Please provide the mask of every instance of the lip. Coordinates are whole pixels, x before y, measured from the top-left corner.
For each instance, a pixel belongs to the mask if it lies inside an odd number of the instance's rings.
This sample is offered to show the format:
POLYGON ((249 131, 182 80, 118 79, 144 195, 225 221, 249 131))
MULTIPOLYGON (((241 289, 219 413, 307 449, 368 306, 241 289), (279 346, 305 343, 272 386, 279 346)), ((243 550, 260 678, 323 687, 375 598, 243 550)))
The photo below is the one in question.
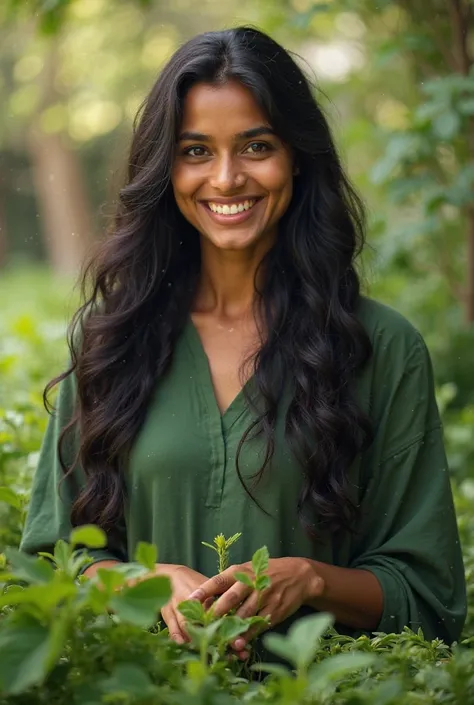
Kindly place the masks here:
POLYGON ((238 199, 210 199, 203 201, 199 201, 199 205, 203 208, 209 217, 215 222, 219 224, 227 225, 239 224, 252 217, 254 211, 263 199, 263 195, 257 197, 241 197, 238 199), (255 200, 257 201, 251 209, 232 215, 227 215, 216 213, 209 208, 208 203, 210 202, 222 205, 230 205, 243 202, 246 200, 255 200))

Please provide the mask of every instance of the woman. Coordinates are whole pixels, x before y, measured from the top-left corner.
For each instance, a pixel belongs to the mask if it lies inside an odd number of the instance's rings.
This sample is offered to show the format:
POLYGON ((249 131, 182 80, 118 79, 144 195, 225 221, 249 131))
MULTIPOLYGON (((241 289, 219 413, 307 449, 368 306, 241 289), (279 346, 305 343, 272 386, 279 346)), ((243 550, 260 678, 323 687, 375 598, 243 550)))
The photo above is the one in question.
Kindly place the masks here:
MULTIPOLYGON (((216 613, 235 607, 245 617, 258 611, 254 593, 233 577, 236 570, 248 570, 252 553, 264 544, 269 548, 271 585, 260 605, 260 615, 270 615, 272 627, 285 629, 293 618, 313 609, 333 612, 339 629, 349 633, 423 628, 426 638, 458 639, 466 610, 464 574, 429 355, 419 333, 398 313, 360 294, 354 262, 363 245, 364 209, 344 174, 326 121, 299 66, 277 43, 254 29, 242 28, 199 35, 180 48, 165 67, 144 104, 131 147, 128 182, 121 192, 114 229, 90 266, 93 289, 73 321, 70 335, 71 367, 47 386, 61 382, 56 415, 51 418, 41 453, 21 548, 29 552, 50 549, 55 540, 68 537, 71 526, 94 522, 108 531, 108 550, 96 552, 86 574, 132 558, 138 540, 157 543, 160 559, 155 573, 170 575, 174 595, 162 613, 173 640, 186 640, 185 626, 176 606, 183 600, 217 598, 216 613), (232 549, 233 567, 217 577, 213 554, 201 544, 219 534, 243 533, 232 549)), ((245 657, 247 637, 236 641, 234 648, 245 657)))

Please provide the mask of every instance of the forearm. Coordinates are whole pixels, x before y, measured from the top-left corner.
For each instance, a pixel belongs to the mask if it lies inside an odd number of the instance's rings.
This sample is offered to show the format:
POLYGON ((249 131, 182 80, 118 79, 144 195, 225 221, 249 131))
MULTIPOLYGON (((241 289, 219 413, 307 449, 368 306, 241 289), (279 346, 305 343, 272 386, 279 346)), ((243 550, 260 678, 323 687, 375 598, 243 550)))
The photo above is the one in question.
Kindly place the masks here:
POLYGON ((310 594, 305 604, 319 611, 326 611, 333 614, 337 622, 351 628, 367 631, 375 630, 380 621, 383 610, 383 591, 378 579, 370 571, 337 567, 308 559, 314 580, 310 582, 310 594))
POLYGON ((120 565, 122 562, 118 560, 102 560, 95 563, 89 566, 84 570, 83 575, 84 575, 90 578, 94 577, 99 569, 105 569, 112 568, 117 565, 120 565))

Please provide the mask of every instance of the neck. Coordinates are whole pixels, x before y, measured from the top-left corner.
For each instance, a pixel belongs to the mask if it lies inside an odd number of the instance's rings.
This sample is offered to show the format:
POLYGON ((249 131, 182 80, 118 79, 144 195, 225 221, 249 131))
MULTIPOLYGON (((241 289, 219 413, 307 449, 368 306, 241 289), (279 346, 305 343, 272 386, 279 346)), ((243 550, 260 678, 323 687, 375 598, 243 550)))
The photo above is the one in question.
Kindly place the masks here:
POLYGON ((235 321, 246 318, 254 313, 255 293, 255 279, 257 270, 268 247, 264 250, 262 245, 247 250, 223 250, 213 247, 210 243, 201 241, 201 269, 199 282, 194 303, 194 312, 208 314, 224 322, 235 321))

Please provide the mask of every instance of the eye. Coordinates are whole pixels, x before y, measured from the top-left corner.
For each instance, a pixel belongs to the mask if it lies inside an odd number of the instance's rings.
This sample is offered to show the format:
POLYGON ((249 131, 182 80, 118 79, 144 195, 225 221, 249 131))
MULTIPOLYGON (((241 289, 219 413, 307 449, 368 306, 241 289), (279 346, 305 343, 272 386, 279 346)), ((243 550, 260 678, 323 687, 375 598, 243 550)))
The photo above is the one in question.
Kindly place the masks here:
POLYGON ((183 153, 188 156, 197 157, 201 157, 206 155, 206 151, 207 151, 204 147, 195 145, 184 149, 183 153))
POLYGON ((271 148, 272 147, 268 144, 263 142, 254 142, 250 144, 249 144, 246 150, 245 151, 250 153, 251 154, 261 154, 270 150, 271 148))

